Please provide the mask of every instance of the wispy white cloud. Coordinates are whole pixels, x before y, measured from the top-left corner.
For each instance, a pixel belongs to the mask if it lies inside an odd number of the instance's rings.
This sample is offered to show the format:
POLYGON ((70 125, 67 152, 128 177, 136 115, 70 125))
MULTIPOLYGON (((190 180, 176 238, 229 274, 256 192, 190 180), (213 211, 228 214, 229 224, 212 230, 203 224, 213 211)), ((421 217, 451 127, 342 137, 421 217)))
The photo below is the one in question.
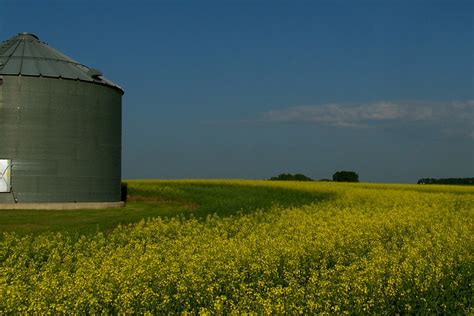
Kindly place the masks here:
POLYGON ((354 105, 336 104, 329 104, 310 106, 294 106, 283 109, 273 110, 267 112, 263 114, 263 121, 269 123, 306 123, 335 126, 338 127, 367 127, 376 124, 410 122, 451 122, 455 123, 461 121, 466 125, 471 125, 474 120, 474 100, 467 100, 469 101, 444 103, 412 102, 380 102, 365 104, 354 105))

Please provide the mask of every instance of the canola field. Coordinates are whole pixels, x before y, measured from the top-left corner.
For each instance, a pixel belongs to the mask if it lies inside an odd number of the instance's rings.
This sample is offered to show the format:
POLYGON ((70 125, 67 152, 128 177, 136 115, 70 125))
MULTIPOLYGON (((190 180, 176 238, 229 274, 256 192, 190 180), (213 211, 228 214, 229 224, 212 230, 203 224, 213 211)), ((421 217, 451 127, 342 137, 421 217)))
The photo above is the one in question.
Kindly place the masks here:
POLYGON ((318 182, 283 182, 228 180, 189 180, 185 181, 129 181, 130 204, 158 205, 169 202, 181 205, 179 215, 144 219, 139 222, 81 236, 66 232, 45 232, 23 235, 12 232, 4 233, 0 240, 0 314, 19 313, 82 313, 198 314, 207 315, 234 314, 380 314, 414 313, 420 314, 474 314, 472 285, 474 274, 474 187, 358 184, 345 184, 318 182))

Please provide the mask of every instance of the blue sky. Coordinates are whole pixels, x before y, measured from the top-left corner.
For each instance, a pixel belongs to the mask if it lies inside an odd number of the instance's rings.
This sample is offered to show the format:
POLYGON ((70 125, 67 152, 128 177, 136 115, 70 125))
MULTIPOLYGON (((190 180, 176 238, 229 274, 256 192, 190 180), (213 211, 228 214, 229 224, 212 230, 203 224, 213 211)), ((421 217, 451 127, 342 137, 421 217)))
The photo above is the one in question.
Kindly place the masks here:
POLYGON ((422 177, 473 177, 474 170, 474 1, 262 1, 62 1, 41 1, 3 0, 0 15, 0 39, 5 40, 20 32, 30 32, 57 49, 86 65, 101 69, 105 76, 123 87, 123 178, 267 178, 282 173, 301 173, 314 178, 330 178, 336 170, 354 170, 366 182, 413 182, 422 177))

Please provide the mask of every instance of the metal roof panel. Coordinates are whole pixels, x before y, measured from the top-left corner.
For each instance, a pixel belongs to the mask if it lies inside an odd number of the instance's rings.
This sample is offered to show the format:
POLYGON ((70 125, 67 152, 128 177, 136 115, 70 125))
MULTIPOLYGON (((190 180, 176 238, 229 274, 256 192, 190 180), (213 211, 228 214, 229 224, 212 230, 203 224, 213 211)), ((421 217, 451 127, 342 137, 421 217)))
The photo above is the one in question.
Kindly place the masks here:
POLYGON ((41 76, 54 77, 55 77, 57 73, 56 72, 54 68, 49 61, 43 60, 37 60, 37 63, 38 71, 41 76))
POLYGON ((38 68, 35 60, 31 59, 24 59, 22 62, 21 69, 21 73, 22 75, 35 76, 39 76, 38 68))
POLYGON ((0 75, 20 75, 21 73, 21 60, 19 59, 7 59, 7 60, 2 67, 0 71, 0 75))
POLYGON ((123 94, 123 89, 119 86, 99 75, 94 75, 94 71, 88 72, 91 68, 81 64, 43 42, 41 42, 37 36, 27 33, 20 33, 6 41, 0 43, 0 75, 13 75, 40 76, 78 80, 102 84, 119 89, 123 94))

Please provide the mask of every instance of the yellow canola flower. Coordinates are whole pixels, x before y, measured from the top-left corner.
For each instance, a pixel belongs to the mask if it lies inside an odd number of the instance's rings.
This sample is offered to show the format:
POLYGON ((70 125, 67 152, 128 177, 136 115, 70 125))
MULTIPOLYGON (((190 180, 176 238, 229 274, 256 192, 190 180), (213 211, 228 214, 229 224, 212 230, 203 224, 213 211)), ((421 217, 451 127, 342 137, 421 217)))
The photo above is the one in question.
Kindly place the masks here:
POLYGON ((297 191, 333 193, 332 198, 302 206, 284 208, 277 206, 268 211, 259 210, 230 217, 209 216, 204 220, 174 217, 144 220, 134 225, 124 225, 109 233, 100 233, 75 239, 65 234, 48 234, 21 237, 6 233, 0 241, 0 314, 79 314, 119 313, 205 315, 244 314, 397 314, 406 313, 429 314, 470 314, 473 309, 472 284, 474 273, 474 188, 468 187, 317 183, 228 180, 196 180, 168 181, 131 181, 128 187, 152 194, 181 194, 180 185, 201 185, 285 188, 297 191))

